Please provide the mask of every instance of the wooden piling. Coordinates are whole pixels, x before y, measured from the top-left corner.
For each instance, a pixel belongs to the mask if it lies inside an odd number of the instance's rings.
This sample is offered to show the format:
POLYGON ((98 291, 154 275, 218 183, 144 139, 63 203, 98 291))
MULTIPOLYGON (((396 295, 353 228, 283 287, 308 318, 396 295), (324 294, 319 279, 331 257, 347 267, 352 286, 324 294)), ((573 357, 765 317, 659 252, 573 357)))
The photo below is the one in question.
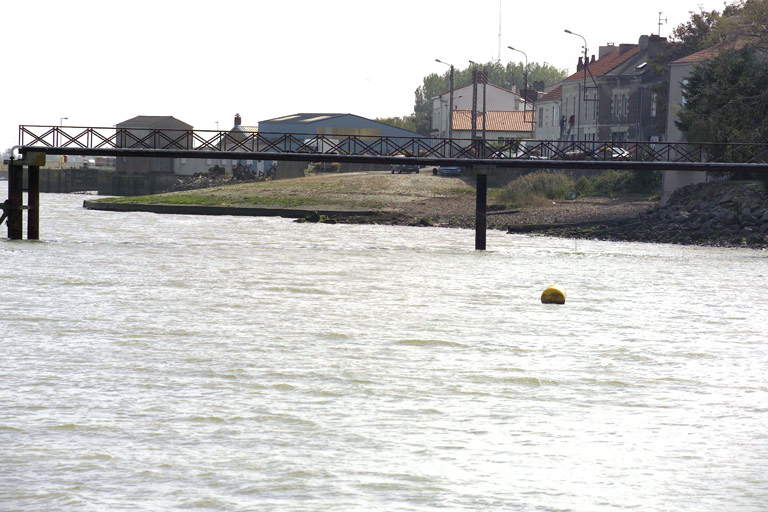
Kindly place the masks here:
POLYGON ((488 188, 487 181, 487 171, 480 169, 476 175, 476 203, 475 226, 475 250, 486 250, 487 211, 487 192, 488 188))
POLYGON ((39 224, 40 202, 40 167, 35 165, 28 166, 28 205, 27 228, 27 240, 39 240, 39 224))
POLYGON ((8 238, 14 240, 19 240, 23 238, 23 222, 22 217, 23 195, 23 165, 10 161, 8 167, 8 193, 7 216, 8 238))

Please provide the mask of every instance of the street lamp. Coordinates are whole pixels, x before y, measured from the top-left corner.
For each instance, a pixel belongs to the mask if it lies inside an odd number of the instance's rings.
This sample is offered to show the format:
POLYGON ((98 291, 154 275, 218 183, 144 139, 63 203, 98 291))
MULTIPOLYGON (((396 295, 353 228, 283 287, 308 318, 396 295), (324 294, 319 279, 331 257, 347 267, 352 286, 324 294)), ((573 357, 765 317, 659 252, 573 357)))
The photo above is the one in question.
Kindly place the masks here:
MULTIPOLYGON (((585 38, 581 35, 573 32, 565 28, 564 32, 573 35, 580 37, 584 43, 584 59, 583 63, 584 65, 583 69, 584 73, 583 84, 583 91, 584 96, 583 99, 586 103, 587 99, 587 90, 586 86, 589 62, 588 57, 588 53, 587 42, 585 38)), ((581 115, 579 113, 578 117, 580 125, 580 122, 581 115)), ((579 128, 577 125, 577 136, 579 128)), ((585 112, 586 110, 586 104, 585 106, 585 112)), ((576 112, 573 113, 576 114, 576 112)))
MULTIPOLYGON (((584 44, 584 64, 585 68, 586 68, 588 64, 587 53, 588 55, 587 43, 585 38, 581 35, 573 32, 565 28, 564 32, 573 35, 580 37, 583 40, 584 44)), ((585 75, 586 77, 586 73, 585 71, 585 75)))
POLYGON ((64 120, 68 120, 68 117, 61 117, 60 120, 60 125, 58 126, 62 126, 64 120))
POLYGON ((510 46, 508 46, 509 49, 523 54, 525 58, 524 81, 525 85, 524 86, 524 116, 523 118, 525 122, 526 116, 526 109, 528 101, 528 61, 527 54, 521 50, 515 48, 510 46))
POLYGON ((450 89, 449 112, 449 121, 448 134, 449 142, 452 138, 452 125, 454 102, 454 66, 438 59, 435 59, 436 62, 441 63, 450 67, 450 89))

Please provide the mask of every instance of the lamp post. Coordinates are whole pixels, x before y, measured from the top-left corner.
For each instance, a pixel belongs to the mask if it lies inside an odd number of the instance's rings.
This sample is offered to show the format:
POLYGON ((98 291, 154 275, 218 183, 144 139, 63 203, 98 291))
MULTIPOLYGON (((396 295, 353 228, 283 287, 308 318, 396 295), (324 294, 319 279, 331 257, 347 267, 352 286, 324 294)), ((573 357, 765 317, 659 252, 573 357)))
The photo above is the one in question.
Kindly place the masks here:
POLYGON ((526 114, 528 99, 528 61, 527 54, 521 50, 515 48, 511 46, 508 46, 508 49, 518 52, 524 55, 525 59, 524 78, 524 114, 523 119, 526 120, 526 114))
POLYGON ((435 59, 436 62, 441 63, 450 67, 450 84, 449 115, 449 119, 448 134, 449 142, 452 138, 452 124, 454 104, 454 66, 438 59, 435 59))
POLYGON ((64 120, 68 120, 68 117, 61 117, 60 120, 60 125, 58 126, 63 126, 63 122, 64 120))
MULTIPOLYGON (((585 101, 588 99, 586 97, 587 93, 586 86, 589 62, 588 57, 588 53, 587 42, 585 38, 581 35, 573 32, 565 28, 564 32, 573 35, 580 37, 584 43, 584 60, 583 62, 584 66, 583 91, 584 97, 580 98, 585 101)), ((574 112, 580 124, 581 116, 579 111, 578 115, 574 112)), ((577 125, 577 137, 578 135, 579 128, 577 125)), ((581 100, 578 105, 581 106, 581 100)), ((585 107, 586 110, 586 104, 585 107)))

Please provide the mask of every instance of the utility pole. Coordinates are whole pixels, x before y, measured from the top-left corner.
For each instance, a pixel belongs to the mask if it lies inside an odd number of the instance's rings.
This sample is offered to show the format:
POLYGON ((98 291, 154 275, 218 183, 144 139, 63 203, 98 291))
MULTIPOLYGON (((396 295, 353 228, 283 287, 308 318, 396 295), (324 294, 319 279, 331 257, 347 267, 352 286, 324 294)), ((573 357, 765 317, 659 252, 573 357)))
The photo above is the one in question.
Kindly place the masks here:
POLYGON ((471 135, 472 143, 475 143, 477 128, 476 116, 477 114, 477 91, 478 79, 477 64, 470 60, 469 62, 474 66, 472 73, 473 85, 473 97, 472 101, 471 124, 471 135))
POLYGON ((449 112, 449 116, 448 135, 449 141, 452 140, 452 125, 454 105, 454 65, 446 63, 438 59, 434 59, 439 63, 447 64, 450 68, 450 75, 449 112))

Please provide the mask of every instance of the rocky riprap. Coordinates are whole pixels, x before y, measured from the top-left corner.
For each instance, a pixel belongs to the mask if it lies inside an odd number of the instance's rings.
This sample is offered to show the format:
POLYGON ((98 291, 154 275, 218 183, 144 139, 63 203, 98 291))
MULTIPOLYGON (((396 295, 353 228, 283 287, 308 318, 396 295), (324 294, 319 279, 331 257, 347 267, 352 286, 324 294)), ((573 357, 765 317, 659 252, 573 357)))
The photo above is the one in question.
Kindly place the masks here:
POLYGON ((588 225, 549 228, 539 231, 548 235, 592 239, 730 247, 768 248, 768 195, 758 183, 717 182, 690 186, 677 190, 666 206, 654 208, 636 217, 612 223, 599 223, 588 225))

